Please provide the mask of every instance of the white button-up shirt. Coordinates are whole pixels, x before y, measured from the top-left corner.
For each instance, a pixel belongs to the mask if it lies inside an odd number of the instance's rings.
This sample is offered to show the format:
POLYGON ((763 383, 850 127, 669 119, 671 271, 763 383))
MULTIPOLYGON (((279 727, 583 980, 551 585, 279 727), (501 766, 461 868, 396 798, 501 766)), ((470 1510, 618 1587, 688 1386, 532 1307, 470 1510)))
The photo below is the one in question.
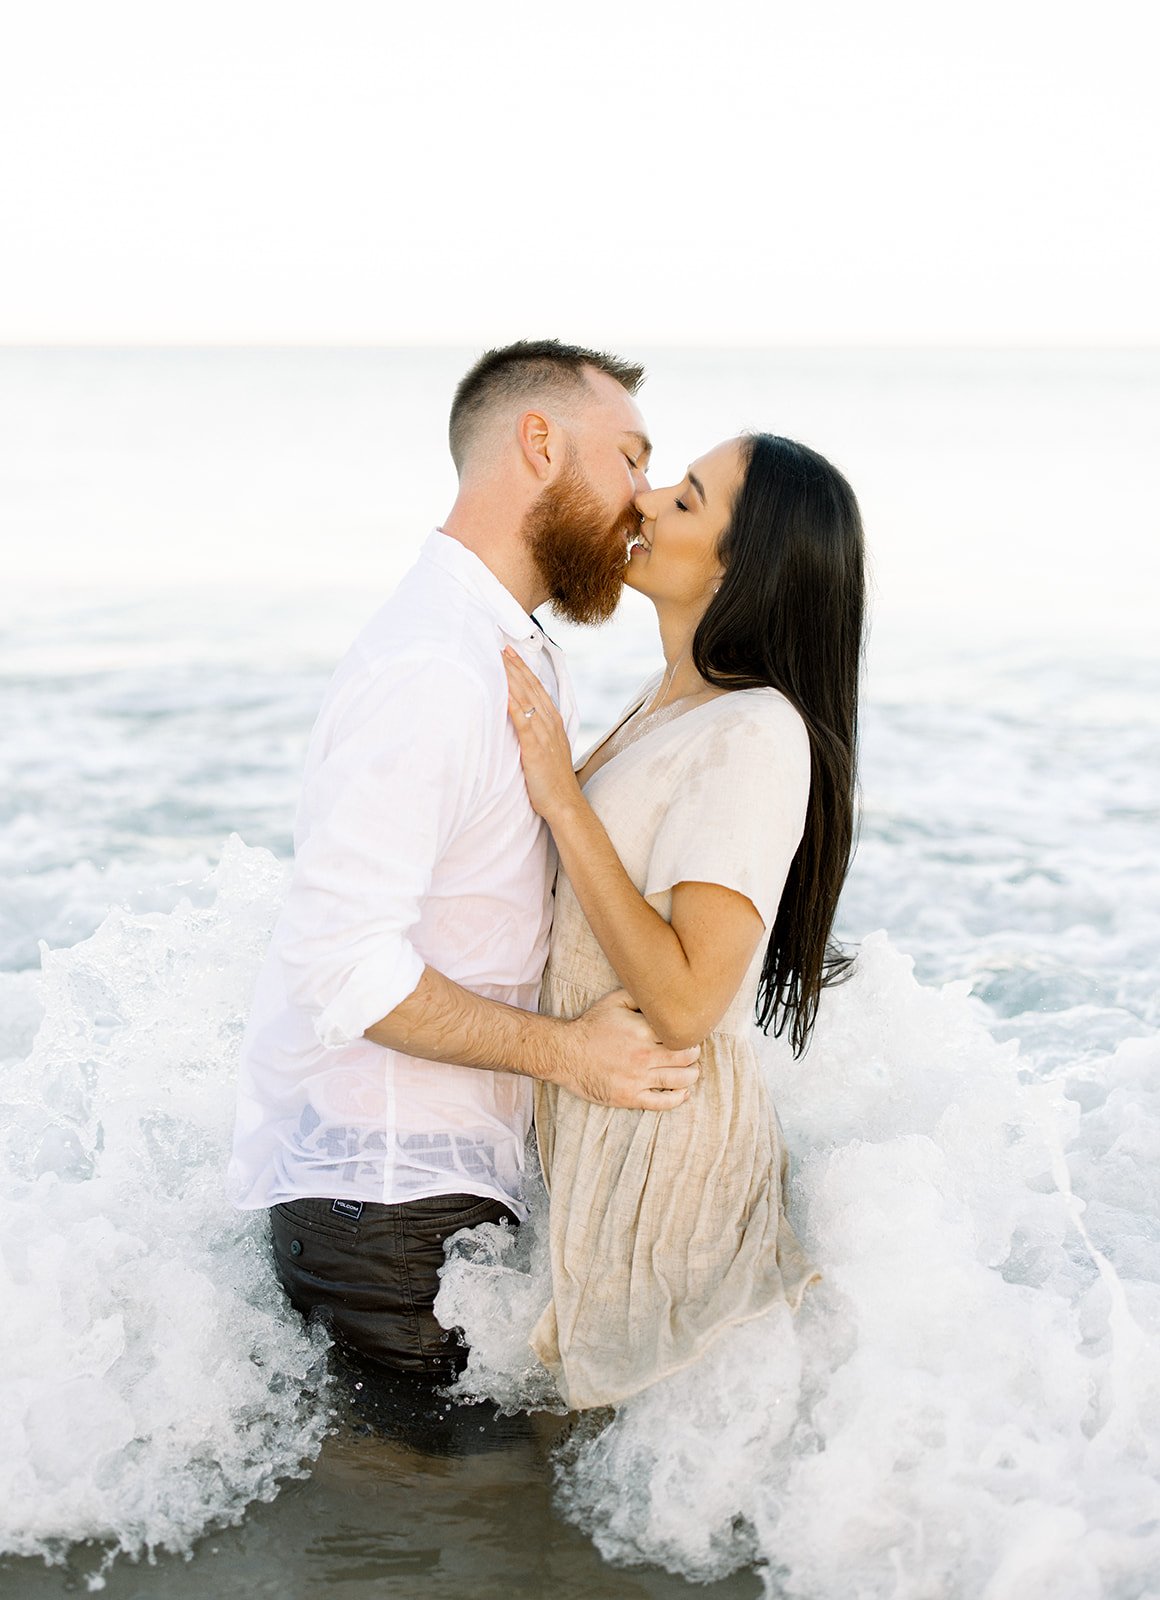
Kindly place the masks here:
POLYGON ((311 738, 295 832, 295 865, 288 896, 259 979, 243 1047, 230 1193, 237 1206, 253 1209, 304 1196, 391 1203, 458 1191, 494 1197, 521 1215, 524 1148, 531 1117, 531 1084, 525 1077, 417 1059, 369 1042, 363 1032, 407 998, 428 964, 472 992, 534 1011, 547 950, 555 859, 548 831, 529 804, 509 712, 502 648, 511 643, 552 693, 574 738, 577 715, 562 655, 483 562, 457 541, 435 531, 395 593, 366 627, 335 673, 311 738))

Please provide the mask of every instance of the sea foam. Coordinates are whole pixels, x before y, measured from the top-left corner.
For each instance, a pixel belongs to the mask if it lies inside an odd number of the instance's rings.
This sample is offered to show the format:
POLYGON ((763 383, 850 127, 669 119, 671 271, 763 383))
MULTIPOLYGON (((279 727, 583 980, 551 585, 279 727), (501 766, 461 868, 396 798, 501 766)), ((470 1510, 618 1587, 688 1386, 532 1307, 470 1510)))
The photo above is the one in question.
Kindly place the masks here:
MULTIPOLYGON (((623 1405, 607 1425, 580 1427, 558 1460, 558 1504, 613 1562, 654 1562, 702 1582, 758 1560, 770 1595, 894 1597, 898 1600, 1081 1600, 1138 1598, 1160 1563, 1160 1247, 1154 1226, 1160 1131, 1160 1045, 1131 1039, 1105 1058, 1042 1078, 1011 1042, 996 1044, 965 984, 923 988, 883 933, 864 941, 853 980, 827 994, 812 1050, 798 1063, 776 1042, 764 1051, 769 1082, 798 1160, 792 1190, 793 1220, 824 1276, 794 1320, 785 1308, 723 1334, 701 1362, 623 1405)), ((549 1293, 542 1190, 519 1245, 493 1229, 462 1237, 454 1247, 437 1310, 463 1325, 474 1349, 461 1389, 508 1406, 544 1404, 547 1376, 530 1361, 525 1338, 549 1293)))
MULTIPOLYGON (((616 1564, 657 1563, 700 1582, 758 1562, 770 1595, 894 1597, 898 1600, 1141 1600, 1160 1563, 1160 1238, 1160 1044, 1146 1036, 1068 1061, 1057 1042, 1040 1057, 994 1037, 992 1014, 958 982, 936 988, 916 983, 910 961, 879 933, 863 942, 853 979, 827 994, 812 1049, 801 1063, 771 1042, 763 1060, 796 1160, 791 1201, 796 1227, 824 1274, 795 1320, 784 1309, 724 1334, 699 1363, 571 1434, 556 1460, 558 1506, 616 1564)), ((231 842, 213 874, 168 912, 112 912, 92 937, 5 981, 2 1263, 7 1351, 0 1381, 0 1546, 53 1559, 76 1541, 101 1541, 109 1553, 184 1548, 305 1468, 329 1427, 323 1344, 288 1311, 271 1269, 260 1217, 236 1215, 222 1197, 238 1047, 254 976, 284 889, 285 871, 268 853, 231 842)), ((488 1397, 507 1410, 560 1408, 526 1341, 548 1294, 545 1198, 533 1180, 529 1226, 460 1235, 445 1271, 438 1310, 473 1346, 459 1395, 488 1397)))
POLYGON ((237 1520, 251 1500, 267 1499, 317 1451, 328 1423, 321 1347, 288 1309, 271 1270, 259 1216, 237 1214, 223 1198, 222 1174, 232 1117, 237 1050, 250 990, 283 888, 285 870, 269 855, 231 840, 215 873, 171 912, 137 916, 115 909, 91 937, 69 950, 45 951, 35 1001, 27 981, 11 984, 19 1004, 7 1017, 8 1053, 42 1010, 32 1047, 3 1066, 3 1220, 0 1237, 5 1352, 0 1377, 0 1550, 55 1559, 75 1541, 102 1541, 109 1552, 184 1549, 209 1526, 237 1520))

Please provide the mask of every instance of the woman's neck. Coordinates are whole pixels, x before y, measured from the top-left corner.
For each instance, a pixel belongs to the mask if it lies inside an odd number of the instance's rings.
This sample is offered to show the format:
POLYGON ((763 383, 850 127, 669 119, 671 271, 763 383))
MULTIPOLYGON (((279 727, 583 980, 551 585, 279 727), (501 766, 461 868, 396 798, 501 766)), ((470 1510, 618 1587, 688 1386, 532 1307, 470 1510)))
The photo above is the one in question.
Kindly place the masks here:
POLYGON ((650 703, 651 710, 658 710, 673 702, 705 691, 708 687, 697 671, 692 659, 692 644, 699 618, 692 619, 665 613, 658 606, 658 620, 666 665, 656 695, 650 703))

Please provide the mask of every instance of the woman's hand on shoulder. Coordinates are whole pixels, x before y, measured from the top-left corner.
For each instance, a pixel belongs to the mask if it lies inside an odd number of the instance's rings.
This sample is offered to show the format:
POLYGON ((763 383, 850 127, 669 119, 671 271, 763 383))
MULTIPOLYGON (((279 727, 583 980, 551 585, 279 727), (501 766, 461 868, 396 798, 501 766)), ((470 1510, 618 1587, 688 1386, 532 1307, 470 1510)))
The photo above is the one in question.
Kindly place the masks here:
POLYGON ((510 646, 504 649, 503 660, 508 680, 509 695, 508 710, 519 744, 525 780, 533 809, 553 827, 564 819, 569 809, 584 803, 574 771, 571 747, 562 718, 542 682, 510 646))

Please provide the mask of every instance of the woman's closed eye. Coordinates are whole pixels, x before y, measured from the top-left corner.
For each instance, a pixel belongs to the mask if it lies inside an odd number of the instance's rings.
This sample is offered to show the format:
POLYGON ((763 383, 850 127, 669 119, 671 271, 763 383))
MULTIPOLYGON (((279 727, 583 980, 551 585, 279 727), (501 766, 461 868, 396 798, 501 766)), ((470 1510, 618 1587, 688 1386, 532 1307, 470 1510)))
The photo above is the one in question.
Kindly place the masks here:
POLYGON ((687 512, 690 508, 682 499, 678 498, 675 502, 676 507, 683 512, 687 512))

